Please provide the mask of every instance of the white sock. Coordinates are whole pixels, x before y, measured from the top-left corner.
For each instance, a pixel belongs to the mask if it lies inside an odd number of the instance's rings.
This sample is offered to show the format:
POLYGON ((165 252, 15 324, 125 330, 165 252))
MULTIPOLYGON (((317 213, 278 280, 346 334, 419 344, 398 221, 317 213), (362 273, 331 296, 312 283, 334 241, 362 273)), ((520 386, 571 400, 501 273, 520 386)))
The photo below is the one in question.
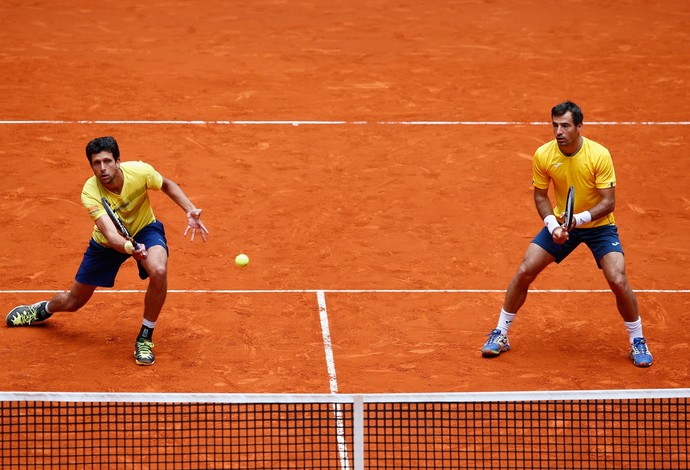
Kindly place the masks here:
POLYGON ((516 313, 512 313, 506 312, 502 307, 501 311, 496 328, 501 330, 502 334, 507 335, 508 331, 509 330, 516 315, 516 313))
POLYGON ((631 322, 625 322, 626 329, 628 333, 630 342, 633 342, 634 338, 643 337, 641 318, 639 316, 637 321, 631 322))
POLYGON ((143 326, 144 326, 151 329, 155 328, 156 323, 155 321, 153 322, 148 320, 144 318, 142 324, 143 322, 143 326))

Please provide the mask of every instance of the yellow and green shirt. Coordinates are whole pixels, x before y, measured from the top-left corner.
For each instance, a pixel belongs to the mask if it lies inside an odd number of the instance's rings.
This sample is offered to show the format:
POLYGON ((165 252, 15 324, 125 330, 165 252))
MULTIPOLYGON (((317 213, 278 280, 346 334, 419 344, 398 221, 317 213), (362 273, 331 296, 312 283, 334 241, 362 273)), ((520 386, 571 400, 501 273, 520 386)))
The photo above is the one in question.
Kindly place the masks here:
MULTIPOLYGON (((150 165, 141 161, 121 162, 120 167, 123 173, 124 181, 121 194, 115 194, 104 187, 96 176, 89 178, 84 185, 81 196, 81 202, 88 212, 94 222, 106 213, 100 199, 105 196, 116 215, 120 218, 131 234, 133 236, 148 224, 156 221, 148 195, 147 190, 161 190, 164 178, 150 165)), ((106 238, 95 225, 92 237, 96 242, 103 246, 109 246, 106 238)))
MULTIPOLYGON (((615 187, 616 183, 615 173, 611 155, 605 147, 589 139, 582 137, 582 147, 573 155, 567 156, 562 153, 555 139, 543 145, 536 150, 533 160, 533 186, 540 189, 548 189, 550 182, 553 182, 556 201, 554 213, 557 217, 562 218, 569 186, 573 186, 575 193, 574 212, 578 213, 589 209, 599 202, 601 197, 597 190, 607 188, 615 187)), ((613 212, 608 215, 577 228, 589 228, 615 224, 613 212)))

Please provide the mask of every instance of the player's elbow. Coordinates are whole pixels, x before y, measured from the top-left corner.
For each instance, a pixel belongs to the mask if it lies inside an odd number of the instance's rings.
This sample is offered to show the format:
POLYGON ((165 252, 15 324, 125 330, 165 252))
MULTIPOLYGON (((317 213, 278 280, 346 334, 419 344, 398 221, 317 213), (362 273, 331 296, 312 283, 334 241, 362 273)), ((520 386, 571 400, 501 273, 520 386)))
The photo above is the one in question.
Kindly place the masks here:
POLYGON ((161 189, 165 194, 170 195, 172 191, 174 191, 179 188, 179 185, 172 180, 168 179, 170 178, 163 177, 163 181, 162 184, 161 189))

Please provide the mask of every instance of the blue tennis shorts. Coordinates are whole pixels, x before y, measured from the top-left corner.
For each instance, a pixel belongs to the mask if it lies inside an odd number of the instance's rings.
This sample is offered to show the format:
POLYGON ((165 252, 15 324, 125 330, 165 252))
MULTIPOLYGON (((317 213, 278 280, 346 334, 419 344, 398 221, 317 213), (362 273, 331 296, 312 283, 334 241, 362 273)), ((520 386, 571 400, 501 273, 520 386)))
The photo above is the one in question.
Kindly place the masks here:
POLYGON ((623 252, 616 225, 607 225, 599 227, 587 229, 573 229, 569 234, 569 240, 561 245, 554 242, 552 236, 545 226, 535 237, 532 242, 541 247, 555 258, 556 263, 560 263, 582 243, 586 244, 592 253, 600 269, 601 267, 599 262, 605 255, 611 252, 623 252))
MULTIPOLYGON (((131 255, 119 252, 111 248, 101 246, 91 238, 75 278, 79 282, 83 284, 102 287, 113 287, 115 279, 120 267, 131 255)), ((155 221, 145 227, 133 237, 137 242, 145 245, 147 249, 156 245, 163 246, 169 254, 164 226, 161 221, 155 221)), ((142 280, 148 278, 148 274, 139 261, 137 261, 139 276, 142 280)))

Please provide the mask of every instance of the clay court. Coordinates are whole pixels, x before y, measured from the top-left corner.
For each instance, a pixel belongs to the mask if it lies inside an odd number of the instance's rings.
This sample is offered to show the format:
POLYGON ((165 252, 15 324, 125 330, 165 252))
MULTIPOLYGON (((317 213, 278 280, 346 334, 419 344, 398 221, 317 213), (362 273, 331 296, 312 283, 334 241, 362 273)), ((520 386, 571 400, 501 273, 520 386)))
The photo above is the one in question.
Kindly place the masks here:
POLYGON ((688 160, 690 4, 680 1, 581 1, 558 5, 522 0, 412 3, 399 1, 239 2, 70 2, 70 6, 44 2, 0 4, 0 86, 3 98, 0 127, 1 310, 47 298, 70 286, 93 227, 79 200, 82 184, 91 174, 83 148, 94 137, 113 134, 119 141, 123 160, 144 160, 181 185, 202 212, 211 234, 207 243, 184 239, 185 214, 160 192, 152 195, 155 213, 165 224, 171 250, 168 299, 155 331, 156 365, 146 368, 135 366, 131 349, 141 321, 144 283, 138 280, 133 261, 125 263, 114 289, 99 291, 79 313, 62 313, 32 328, 0 328, 3 368, 1 388, 6 391, 274 393, 333 393, 362 393, 669 388, 688 387, 688 332, 684 325, 690 306, 690 208, 688 160), (511 332, 512 351, 492 361, 480 358, 480 349, 499 312, 506 286, 540 223, 532 202, 531 154, 551 136, 549 109, 565 98, 577 102, 585 112, 584 135, 610 148, 618 177, 616 217, 655 365, 649 369, 635 369, 627 357, 627 335, 605 281, 584 245, 562 265, 550 267, 538 279, 511 332), (242 251, 252 259, 246 268, 236 268, 232 259, 242 251), (326 308, 331 345, 324 344, 322 309, 326 308), (324 353, 331 347, 333 371, 324 353))

